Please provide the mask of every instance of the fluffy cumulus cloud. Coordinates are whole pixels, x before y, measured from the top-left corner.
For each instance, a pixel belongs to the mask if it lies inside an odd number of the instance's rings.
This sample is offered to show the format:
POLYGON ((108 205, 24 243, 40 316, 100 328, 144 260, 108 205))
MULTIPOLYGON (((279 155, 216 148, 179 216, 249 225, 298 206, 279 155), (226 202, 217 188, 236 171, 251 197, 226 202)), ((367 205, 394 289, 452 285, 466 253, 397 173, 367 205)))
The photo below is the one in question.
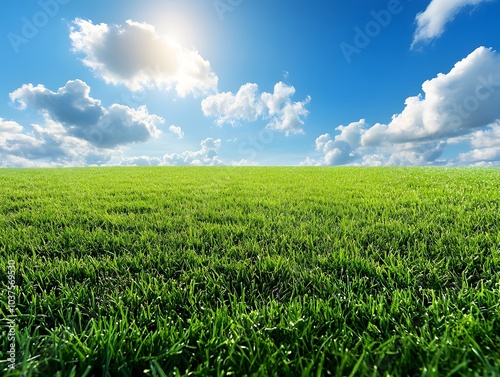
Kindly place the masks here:
POLYGON ((493 0, 432 0, 426 10, 420 13, 416 17, 417 29, 414 35, 412 47, 414 47, 420 43, 426 43, 440 36, 444 31, 446 24, 454 19, 454 18, 461 10, 467 6, 475 6, 481 3, 495 1, 493 0))
POLYGON ((470 151, 459 154, 459 161, 463 163, 483 165, 500 165, 500 121, 498 121, 494 124, 489 126, 488 129, 474 132, 471 136, 470 141, 472 148, 470 151))
POLYGON ((423 95, 407 98, 402 112, 394 115, 388 124, 377 123, 369 127, 364 119, 335 129, 340 132, 334 137, 329 134, 320 135, 316 141, 316 150, 322 156, 318 159, 307 159, 304 164, 312 165, 364 164, 371 165, 425 165, 446 163, 440 159, 448 144, 458 141, 469 143, 473 150, 458 157, 456 163, 488 161, 498 161, 500 108, 500 56, 496 51, 481 46, 454 66, 448 74, 440 74, 435 78, 427 81, 422 85, 423 95))
POLYGON ((0 118, 0 151, 3 157, 2 160, 6 161, 8 156, 18 159, 31 159, 36 160, 51 157, 57 158, 65 155, 62 145, 62 140, 56 133, 52 133, 40 127, 35 125, 30 132, 25 132, 24 127, 12 121, 6 121, 0 118))
POLYGON ((394 115, 392 120, 388 125, 378 124, 366 131, 362 138, 362 144, 368 146, 385 142, 397 143, 450 137, 470 133, 472 130, 487 126, 500 118, 500 55, 494 50, 480 47, 464 59, 456 64, 448 74, 439 74, 436 78, 426 81, 422 86, 424 94, 406 99, 406 106, 401 114, 394 115))
POLYGON ((356 156, 356 151, 360 144, 360 133, 366 128, 366 122, 363 118, 360 121, 351 123, 347 126, 340 126, 335 129, 341 132, 333 139, 329 133, 318 136, 315 143, 316 151, 320 152, 323 156, 319 161, 306 160, 306 165, 342 165, 351 162, 356 156))
POLYGON ((91 20, 74 19, 70 32, 73 50, 84 55, 82 62, 99 75, 108 84, 123 84, 132 90, 137 90, 149 87, 156 87, 167 90, 174 87, 179 96, 183 97, 189 94, 206 93, 217 89, 218 77, 212 70, 209 61, 205 60, 196 50, 184 47, 163 35, 158 34, 153 26, 145 23, 139 23, 128 20, 124 25, 93 24, 91 20))
POLYGON ((64 128, 59 124, 48 120, 44 126, 34 124, 29 127, 24 127, 13 121, 6 121, 0 118, 0 165, 7 167, 30 167, 53 166, 75 166, 98 165, 106 164, 112 157, 110 150, 96 148, 85 141, 74 137, 68 136, 64 128))
POLYGON ((204 165, 209 166, 220 165, 224 164, 219 158, 217 153, 221 145, 221 140, 219 139, 208 138, 201 141, 200 146, 201 148, 195 151, 187 151, 180 153, 167 154, 163 156, 163 165, 171 166, 172 165, 192 165, 199 166, 204 165))
POLYGON ((178 139, 183 139, 184 137, 184 132, 183 132, 181 127, 173 125, 172 124, 169 128, 169 131, 178 137, 178 139))
POLYGON ((69 136, 84 140, 99 148, 111 148, 131 143, 144 142, 153 137, 157 137, 160 132, 157 126, 163 122, 162 118, 156 115, 150 115, 144 105, 136 109, 114 103, 108 108, 104 108, 99 100, 90 97, 90 87, 80 80, 70 81, 56 92, 51 91, 42 85, 34 86, 30 84, 24 85, 9 95, 11 100, 18 105, 19 109, 33 108, 41 112, 45 118, 61 125, 69 136))
POLYGON ((310 100, 310 96, 300 102, 292 102, 291 98, 295 93, 295 88, 280 82, 274 86, 273 94, 265 92, 258 94, 258 84, 248 83, 240 87, 237 93, 227 92, 209 96, 202 101, 202 109, 205 116, 215 117, 217 125, 229 124, 233 126, 243 121, 248 122, 252 122, 260 119, 268 122, 267 127, 271 129, 283 132, 287 135, 303 133, 304 119, 309 113, 305 106, 310 100))

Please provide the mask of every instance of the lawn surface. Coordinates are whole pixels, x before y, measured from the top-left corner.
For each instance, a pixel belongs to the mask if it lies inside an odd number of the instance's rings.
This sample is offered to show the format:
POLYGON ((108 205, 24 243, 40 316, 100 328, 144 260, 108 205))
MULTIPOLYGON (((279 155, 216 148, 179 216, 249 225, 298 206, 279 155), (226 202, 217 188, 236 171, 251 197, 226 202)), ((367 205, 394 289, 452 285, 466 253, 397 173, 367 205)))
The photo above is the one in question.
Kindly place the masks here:
POLYGON ((227 375, 296 376, 344 375, 395 376, 500 375, 500 169, 398 168, 157 168, 0 169, 0 270, 2 331, 0 341, 0 376, 169 376, 222 376, 227 375), (16 262, 16 370, 8 370, 7 275, 9 259, 16 262))

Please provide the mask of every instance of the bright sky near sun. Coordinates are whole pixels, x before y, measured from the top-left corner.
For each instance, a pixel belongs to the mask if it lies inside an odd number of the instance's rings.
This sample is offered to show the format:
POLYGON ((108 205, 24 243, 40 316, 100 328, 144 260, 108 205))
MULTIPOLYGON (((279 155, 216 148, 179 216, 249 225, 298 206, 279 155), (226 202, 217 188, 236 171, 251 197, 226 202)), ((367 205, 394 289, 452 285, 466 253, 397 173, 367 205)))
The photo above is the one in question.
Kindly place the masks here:
POLYGON ((500 0, 375 0, 367 1, 223 0, 21 0, 2 3, 0 30, 0 167, 119 165, 457 165, 500 166, 500 51, 500 0))

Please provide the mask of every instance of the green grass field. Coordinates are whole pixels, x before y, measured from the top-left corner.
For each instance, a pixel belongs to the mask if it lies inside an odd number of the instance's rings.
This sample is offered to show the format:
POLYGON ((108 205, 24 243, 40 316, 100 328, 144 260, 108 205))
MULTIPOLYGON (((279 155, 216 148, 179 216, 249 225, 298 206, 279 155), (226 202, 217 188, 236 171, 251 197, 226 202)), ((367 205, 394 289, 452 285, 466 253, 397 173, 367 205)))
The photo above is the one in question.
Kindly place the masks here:
POLYGON ((0 272, 2 320, 9 315, 7 298, 8 260, 16 261, 16 370, 8 369, 8 324, 2 321, 0 376, 223 376, 227 375, 294 376, 462 376, 500 376, 500 169, 456 168, 157 168, 112 168, 0 170, 0 272))

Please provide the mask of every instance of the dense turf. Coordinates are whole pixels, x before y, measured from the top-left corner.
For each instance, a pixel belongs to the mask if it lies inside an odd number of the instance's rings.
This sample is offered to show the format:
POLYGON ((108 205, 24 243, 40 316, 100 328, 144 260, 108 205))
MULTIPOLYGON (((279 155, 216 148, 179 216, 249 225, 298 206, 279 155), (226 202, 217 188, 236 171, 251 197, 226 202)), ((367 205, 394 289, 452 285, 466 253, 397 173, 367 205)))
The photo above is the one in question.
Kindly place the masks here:
MULTIPOLYGON (((17 370, 7 371, 8 327, 2 322, 0 374, 7 376, 29 376, 246 375, 279 376, 360 375, 500 375, 500 169, 388 168, 91 168, 50 170, 0 170, 0 281, 2 292, 6 292, 8 259, 17 260, 17 370)), ((1 294, 2 319, 8 315, 6 294, 1 294)))

